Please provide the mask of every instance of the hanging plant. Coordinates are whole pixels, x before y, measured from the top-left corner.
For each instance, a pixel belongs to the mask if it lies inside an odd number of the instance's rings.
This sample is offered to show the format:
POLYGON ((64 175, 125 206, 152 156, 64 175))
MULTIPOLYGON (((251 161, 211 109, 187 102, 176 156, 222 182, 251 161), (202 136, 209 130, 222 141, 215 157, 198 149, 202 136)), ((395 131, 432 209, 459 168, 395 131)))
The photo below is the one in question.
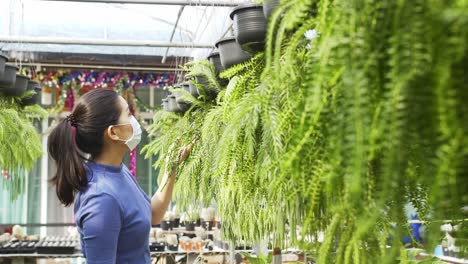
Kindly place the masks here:
POLYGON ((409 225, 405 213, 405 205, 412 204, 417 208, 418 218, 426 221, 429 232, 423 244, 431 253, 439 238, 437 229, 447 219, 460 226, 456 242, 461 249, 461 257, 468 255, 468 210, 468 168, 465 164, 468 157, 468 82, 465 71, 468 67, 468 5, 466 1, 399 1, 296 0, 282 2, 269 19, 265 54, 258 55, 246 63, 229 68, 220 75, 231 80, 226 89, 222 89, 214 104, 200 111, 201 115, 189 118, 196 108, 182 117, 166 113, 155 116, 154 133, 159 133, 157 139, 148 146, 148 154, 160 154, 158 164, 174 164, 178 148, 190 143, 196 135, 200 136, 190 156, 178 171, 175 198, 184 206, 216 200, 225 238, 235 242, 244 241, 253 243, 272 236, 274 247, 297 246, 306 251, 319 263, 382 263, 409 262, 402 240, 408 233, 409 225), (317 239, 323 232, 324 241, 317 239))
POLYGON ((41 143, 38 132, 33 125, 34 120, 41 118, 46 118, 47 112, 38 105, 34 105, 23 107, 21 103, 23 99, 34 95, 34 91, 30 91, 19 97, 8 97, 0 96, 0 169, 2 170, 4 186, 9 189, 12 200, 16 199, 24 188, 24 171, 33 167, 35 161, 42 155, 42 150, 41 143))

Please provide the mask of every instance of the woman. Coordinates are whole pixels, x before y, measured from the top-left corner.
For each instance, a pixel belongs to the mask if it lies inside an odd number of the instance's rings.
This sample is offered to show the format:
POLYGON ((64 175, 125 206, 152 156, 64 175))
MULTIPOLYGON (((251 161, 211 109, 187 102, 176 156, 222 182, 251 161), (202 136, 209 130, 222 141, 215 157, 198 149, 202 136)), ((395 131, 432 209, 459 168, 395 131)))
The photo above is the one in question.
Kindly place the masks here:
MULTIPOLYGON (((128 103, 113 90, 98 89, 87 93, 81 98, 71 114, 57 125, 49 136, 48 149, 57 166, 57 172, 51 180, 56 186, 56 190, 59 200, 67 206, 74 202, 75 221, 81 236, 82 251, 88 264, 99 263, 120 263, 145 264, 150 263, 149 234, 151 226, 160 223, 170 202, 174 184, 175 167, 163 178, 162 187, 151 199, 145 194, 122 161, 125 154, 136 147, 140 141, 142 132, 140 126, 129 110, 128 103), (89 155, 89 160, 83 157, 89 155)), ((189 151, 189 146, 181 152, 180 162, 185 159, 189 151)))

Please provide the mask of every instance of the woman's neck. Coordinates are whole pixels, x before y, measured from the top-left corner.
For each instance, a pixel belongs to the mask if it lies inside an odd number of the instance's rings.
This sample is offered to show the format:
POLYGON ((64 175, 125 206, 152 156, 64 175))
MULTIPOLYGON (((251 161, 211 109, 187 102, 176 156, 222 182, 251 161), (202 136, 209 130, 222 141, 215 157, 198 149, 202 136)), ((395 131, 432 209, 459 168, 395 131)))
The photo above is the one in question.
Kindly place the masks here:
POLYGON ((97 163, 106 164, 104 165, 120 166, 126 153, 126 151, 113 149, 114 150, 108 149, 104 149, 100 155, 96 157, 93 161, 97 163))

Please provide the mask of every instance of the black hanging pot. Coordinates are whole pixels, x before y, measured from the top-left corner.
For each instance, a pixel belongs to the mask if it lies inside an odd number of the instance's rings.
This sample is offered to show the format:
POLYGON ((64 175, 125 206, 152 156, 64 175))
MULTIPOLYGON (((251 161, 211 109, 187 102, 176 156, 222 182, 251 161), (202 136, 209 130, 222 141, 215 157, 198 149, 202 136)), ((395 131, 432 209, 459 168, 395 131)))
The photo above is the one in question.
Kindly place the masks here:
POLYGON ((266 19, 268 20, 272 14, 275 8, 279 6, 280 2, 280 0, 265 0, 263 3, 263 12, 266 19))
POLYGON ((13 88, 11 87, 15 84, 16 78, 16 72, 19 68, 13 65, 7 64, 6 63, 4 71, 2 75, 0 75, 0 91, 3 91, 3 89, 8 88, 13 88))
POLYGON ((2 76, 5 70, 6 62, 8 61, 8 57, 7 57, 4 55, 0 54, 0 76, 2 76))
POLYGON ((224 68, 227 69, 234 65, 241 63, 246 61, 252 57, 252 55, 242 49, 240 45, 236 41, 235 37, 229 37, 221 39, 215 44, 219 51, 220 57, 221 62, 224 68))
POLYGON ((224 68, 221 62, 220 56, 218 51, 214 51, 216 52, 211 53, 207 58, 212 65, 214 66, 215 70, 216 73, 218 74, 224 70, 224 68))
POLYGON ((2 89, 2 91, 5 95, 12 96, 20 96, 25 92, 28 85, 30 79, 26 76, 17 74, 16 76, 16 80, 14 84, 14 85, 9 88, 6 88, 2 89))
POLYGON ((253 53, 263 50, 265 45, 265 41, 267 30, 267 21, 264 15, 263 10, 263 6, 260 4, 247 4, 243 5, 240 5, 234 8, 231 13, 230 16, 234 23, 234 26, 237 42, 243 47, 241 48, 247 51, 253 53))
POLYGON ((32 80, 28 82, 28 85, 26 91, 34 91, 37 93, 28 98, 23 99, 22 102, 23 105, 31 105, 38 104, 40 103, 41 95, 41 86, 39 82, 33 81, 32 80))

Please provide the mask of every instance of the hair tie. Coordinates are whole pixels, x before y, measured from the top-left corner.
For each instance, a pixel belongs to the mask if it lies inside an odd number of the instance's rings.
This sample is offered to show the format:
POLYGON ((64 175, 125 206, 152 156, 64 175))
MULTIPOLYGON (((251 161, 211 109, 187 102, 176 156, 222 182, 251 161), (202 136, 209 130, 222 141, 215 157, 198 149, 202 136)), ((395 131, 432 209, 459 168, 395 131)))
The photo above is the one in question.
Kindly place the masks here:
POLYGON ((75 127, 77 123, 77 122, 73 114, 71 114, 66 117, 66 121, 70 123, 71 125, 71 126, 75 127))

